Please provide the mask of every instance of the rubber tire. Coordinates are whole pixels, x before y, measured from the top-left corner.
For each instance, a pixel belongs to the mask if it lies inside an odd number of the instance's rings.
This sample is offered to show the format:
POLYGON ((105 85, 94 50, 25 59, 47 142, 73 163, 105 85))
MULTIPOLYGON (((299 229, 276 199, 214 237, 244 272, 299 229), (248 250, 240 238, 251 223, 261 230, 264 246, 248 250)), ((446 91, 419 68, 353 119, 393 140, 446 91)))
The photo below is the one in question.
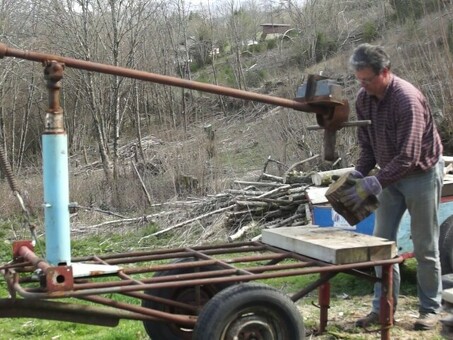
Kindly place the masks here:
POLYGON ((254 339, 277 340, 284 340, 305 339, 305 334, 302 316, 293 301, 275 289, 265 285, 253 283, 243 283, 228 288, 219 293, 206 304, 199 315, 193 334, 193 340, 219 340, 248 339, 244 332, 254 332, 254 339))
POLYGON ((442 223, 440 227, 439 238, 439 249, 440 255, 441 269, 442 275, 453 273, 453 215, 451 215, 442 223))
MULTIPOLYGON (((188 340, 192 339, 192 329, 188 328, 181 328, 180 326, 167 322, 163 322, 147 320, 143 321, 144 327, 149 337, 153 340, 188 340)), ((185 286, 187 287, 165 288, 161 288, 146 290, 145 294, 191 304, 195 306, 195 300, 190 300, 194 287, 185 286)), ((225 283, 221 284, 214 284, 201 286, 200 291, 202 298, 202 302, 200 308, 212 298, 216 294, 222 290, 232 285, 232 283, 225 283)), ((142 307, 163 311, 173 314, 178 314, 191 315, 186 311, 180 311, 178 308, 146 300, 142 300, 142 307)), ((156 272, 153 277, 160 277, 174 275, 194 273, 196 268, 179 268, 166 271, 156 272)), ((200 267, 201 272, 223 269, 223 267, 214 265, 200 267)), ((191 258, 185 258, 174 261, 176 263, 192 262, 196 260, 191 258)))

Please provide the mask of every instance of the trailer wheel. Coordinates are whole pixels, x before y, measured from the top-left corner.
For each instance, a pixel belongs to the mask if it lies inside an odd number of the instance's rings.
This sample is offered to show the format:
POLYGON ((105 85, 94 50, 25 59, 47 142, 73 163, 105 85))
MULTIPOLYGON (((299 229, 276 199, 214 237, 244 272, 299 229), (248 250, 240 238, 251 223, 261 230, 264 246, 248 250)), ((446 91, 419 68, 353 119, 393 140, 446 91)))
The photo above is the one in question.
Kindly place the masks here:
POLYGON ((193 340, 229 340, 238 339, 249 340, 253 339, 266 340, 289 340, 305 338, 304 327, 301 315, 293 301, 275 289, 265 285, 253 283, 244 283, 227 288, 215 296, 205 305, 198 318, 193 334, 193 340))
MULTIPOLYGON (((149 337, 153 340, 188 340, 192 339, 192 335, 193 329, 181 326, 168 322, 164 322, 147 320, 143 321, 144 327, 149 337)), ((197 296, 197 291, 195 286, 183 286, 172 288, 159 288, 146 290, 145 294, 151 295, 157 297, 188 304, 192 306, 196 306, 197 296)), ((223 283, 221 284, 211 284, 200 286, 200 303, 199 310, 216 294, 223 289, 229 287, 232 283, 223 283)), ((173 314, 196 315, 196 313, 192 312, 176 307, 152 301, 142 300, 142 306, 148 308, 173 314)), ((194 273, 196 268, 178 268, 172 270, 157 272, 153 275, 156 277, 194 273)), ((211 271, 222 269, 222 267, 214 265, 199 267, 200 272, 211 271)), ((174 261, 175 263, 191 262, 196 260, 192 258, 185 258, 174 261)))
POLYGON ((453 273, 453 214, 442 223, 440 227, 439 246, 441 267, 442 271, 442 275, 447 275, 445 274, 453 273))

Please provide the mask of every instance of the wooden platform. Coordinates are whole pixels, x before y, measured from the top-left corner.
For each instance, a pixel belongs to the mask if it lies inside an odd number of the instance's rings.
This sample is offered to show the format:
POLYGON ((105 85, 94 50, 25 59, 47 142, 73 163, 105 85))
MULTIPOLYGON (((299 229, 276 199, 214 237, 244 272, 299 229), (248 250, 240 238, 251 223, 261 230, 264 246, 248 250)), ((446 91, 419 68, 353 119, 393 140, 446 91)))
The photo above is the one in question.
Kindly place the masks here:
POLYGON ((262 230, 262 242, 289 251, 293 251, 300 254, 333 264, 344 264, 380 260, 390 259, 396 256, 397 252, 395 242, 372 236, 330 227, 309 226, 306 225, 298 227, 285 227, 274 229, 262 230))

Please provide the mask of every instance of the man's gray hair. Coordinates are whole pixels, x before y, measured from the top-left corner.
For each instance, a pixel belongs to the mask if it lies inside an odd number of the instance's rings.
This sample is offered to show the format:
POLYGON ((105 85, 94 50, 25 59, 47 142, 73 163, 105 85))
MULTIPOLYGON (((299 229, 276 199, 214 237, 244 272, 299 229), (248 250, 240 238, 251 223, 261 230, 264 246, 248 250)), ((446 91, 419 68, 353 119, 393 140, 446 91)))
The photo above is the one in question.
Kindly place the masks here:
POLYGON ((354 71, 358 71, 370 67, 377 75, 385 68, 390 69, 391 63, 389 56, 381 46, 373 45, 366 43, 364 43, 355 48, 349 60, 350 68, 354 71))

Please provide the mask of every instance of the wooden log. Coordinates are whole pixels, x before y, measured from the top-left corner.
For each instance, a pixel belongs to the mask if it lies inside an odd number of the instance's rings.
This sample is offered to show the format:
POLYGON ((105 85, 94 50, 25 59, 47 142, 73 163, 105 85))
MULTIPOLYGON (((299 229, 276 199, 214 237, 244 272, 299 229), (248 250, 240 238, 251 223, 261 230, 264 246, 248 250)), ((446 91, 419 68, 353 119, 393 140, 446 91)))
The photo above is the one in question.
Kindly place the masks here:
POLYGON ((243 236, 247 231, 252 229, 256 227, 257 226, 257 222, 255 221, 253 221, 248 224, 240 228, 234 233, 232 235, 228 236, 228 242, 232 242, 237 240, 243 236))
POLYGON ((296 168, 305 163, 312 160, 317 158, 321 155, 317 154, 311 157, 295 163, 289 167, 286 171, 283 176, 284 183, 290 184, 295 183, 307 183, 306 180, 308 176, 306 177, 302 175, 297 175, 293 172, 297 169, 296 168))
POLYGON ((307 199, 292 200, 290 196, 290 199, 273 199, 267 198, 249 197, 251 198, 246 198, 250 201, 260 201, 277 205, 281 206, 282 205, 289 205, 302 204, 307 202, 307 199))
POLYGON ((237 199, 236 204, 240 206, 253 207, 259 207, 266 208, 270 207, 270 204, 265 202, 253 201, 248 201, 238 200, 237 199))
POLYGON ((356 210, 352 210, 345 206, 341 201, 341 199, 344 195, 344 191, 353 185, 347 182, 350 172, 349 172, 342 175, 337 181, 330 185, 325 195, 334 210, 346 219, 346 220, 351 226, 355 225, 364 219, 372 213, 379 205, 379 203, 376 196, 370 196, 365 199, 360 206, 356 210))
POLYGON ((252 186, 271 187, 279 187, 283 185, 281 183, 271 182, 255 182, 247 181, 237 180, 233 183, 252 186))
POLYGON ((279 187, 278 187, 263 194, 259 196, 258 197, 258 198, 262 198, 271 196, 279 192, 284 191, 290 188, 292 186, 288 185, 283 185, 279 187))
POLYGON ((274 181, 279 183, 283 183, 283 178, 279 176, 271 175, 272 174, 262 173, 259 179, 262 180, 269 180, 274 181))
POLYGON ((232 194, 250 196, 259 196, 267 192, 263 191, 259 191, 245 190, 232 189, 228 189, 227 192, 232 194))
POLYGON ((264 228, 268 229, 272 229, 279 228, 284 226, 288 226, 292 224, 292 222, 298 219, 306 217, 305 216, 305 214, 296 214, 292 216, 291 216, 272 225, 267 226, 264 228))
POLYGON ((349 168, 336 169, 334 170, 319 172, 312 174, 311 178, 314 185, 319 186, 326 186, 330 185, 333 181, 332 182, 332 177, 333 175, 337 176, 341 176, 345 174, 346 173, 348 173, 354 169, 353 167, 349 167, 349 168))

